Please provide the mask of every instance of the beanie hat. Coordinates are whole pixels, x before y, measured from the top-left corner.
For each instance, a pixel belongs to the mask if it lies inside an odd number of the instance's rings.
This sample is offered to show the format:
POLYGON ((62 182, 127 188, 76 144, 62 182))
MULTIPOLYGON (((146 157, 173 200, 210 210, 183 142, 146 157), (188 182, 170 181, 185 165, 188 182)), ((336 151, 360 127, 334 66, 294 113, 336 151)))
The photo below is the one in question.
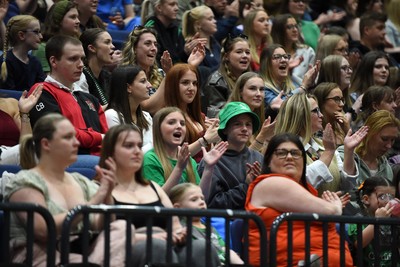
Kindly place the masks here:
POLYGON ((52 14, 53 23, 56 25, 60 25, 65 15, 69 10, 67 10, 69 2, 71 1, 67 0, 62 0, 57 2, 56 2, 53 9, 52 14))
POLYGON ((260 126, 260 120, 257 114, 251 111, 250 107, 246 104, 243 102, 229 102, 219 113, 219 118, 220 122, 218 130, 218 133, 221 138, 226 141, 227 140, 227 136, 223 133, 224 129, 226 128, 229 121, 231 119, 236 116, 243 114, 249 114, 252 120, 253 129, 253 133, 257 131, 259 131, 258 130, 260 126))

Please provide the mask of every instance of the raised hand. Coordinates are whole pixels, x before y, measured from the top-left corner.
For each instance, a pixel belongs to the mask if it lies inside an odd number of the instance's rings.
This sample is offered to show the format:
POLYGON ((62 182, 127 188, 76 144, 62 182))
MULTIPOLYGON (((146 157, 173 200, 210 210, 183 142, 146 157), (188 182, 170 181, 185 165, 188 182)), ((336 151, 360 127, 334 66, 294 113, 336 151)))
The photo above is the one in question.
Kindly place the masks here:
POLYGON ((111 192, 112 192, 115 186, 116 180, 116 168, 117 170, 116 164, 113 158, 110 157, 105 160, 105 164, 107 165, 108 169, 99 167, 100 166, 95 166, 95 167, 100 185, 96 195, 100 198, 100 203, 93 203, 95 204, 99 204, 104 202, 107 198, 111 196, 111 192))
POLYGON ((260 130, 259 134, 258 134, 256 139, 261 142, 264 142, 272 138, 274 134, 275 126, 276 121, 271 122, 271 117, 269 116, 263 123, 260 130))
POLYGON ((336 141, 336 137, 330 123, 328 123, 323 131, 322 141, 324 146, 325 150, 336 150, 337 145, 336 141))
POLYGON ((330 191, 324 191, 321 196, 321 198, 335 205, 341 210, 342 210, 342 205, 343 205, 341 200, 339 196, 335 193, 330 191))
POLYGON ((203 159, 206 164, 211 167, 212 166, 214 166, 222 156, 224 154, 228 147, 228 142, 224 141, 222 142, 221 142, 216 145, 215 145, 208 153, 204 147, 201 148, 203 153, 203 159))
POLYGON ((19 111, 22 113, 29 113, 29 112, 36 104, 42 93, 43 85, 41 84, 40 83, 28 97, 28 92, 25 90, 22 94, 18 102, 19 111))
POLYGON ((184 145, 178 147, 178 153, 177 162, 176 166, 177 166, 182 170, 184 170, 186 167, 188 163, 190 157, 189 146, 187 142, 186 142, 182 144, 184 145))
POLYGON ((205 135, 204 133, 204 137, 210 145, 212 143, 217 143, 220 139, 219 135, 218 134, 218 130, 219 120, 215 119, 207 129, 205 135))
POLYGON ((347 133, 347 134, 344 139, 344 144, 345 148, 353 151, 361 142, 364 139, 368 132, 368 127, 366 126, 362 126, 358 131, 353 134, 352 133, 351 128, 347 133))
POLYGON ((261 171, 261 164, 257 161, 256 160, 253 164, 247 163, 246 166, 247 167, 246 174, 246 178, 245 182, 248 184, 250 184, 256 177, 260 175, 261 171))
POLYGON ((173 64, 172 60, 170 56, 170 53, 166 50, 165 50, 160 60, 161 66, 165 73, 169 73, 167 72, 172 68, 173 64))
POLYGON ((276 97, 271 101, 270 105, 273 110, 279 110, 279 109, 281 106, 284 100, 283 101, 282 97, 284 94, 284 92, 282 91, 280 91, 277 97, 276 97))
POLYGON ((204 59, 206 54, 205 47, 202 43, 198 43, 195 47, 191 52, 187 61, 190 65, 196 66, 196 67, 200 65, 204 59))

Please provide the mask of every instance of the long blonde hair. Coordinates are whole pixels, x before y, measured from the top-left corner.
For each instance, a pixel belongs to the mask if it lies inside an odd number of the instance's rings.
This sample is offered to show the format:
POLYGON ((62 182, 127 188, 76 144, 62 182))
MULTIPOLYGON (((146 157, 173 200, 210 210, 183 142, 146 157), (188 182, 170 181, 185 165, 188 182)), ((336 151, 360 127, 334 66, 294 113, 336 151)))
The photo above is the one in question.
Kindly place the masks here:
MULTIPOLYGON (((160 161, 161 164, 164 171, 164 178, 166 182, 172 172, 173 168, 167 154, 163 137, 163 133, 161 131, 161 125, 165 118, 170 114, 174 112, 178 112, 182 114, 183 118, 185 118, 184 113, 179 108, 175 107, 166 107, 161 109, 157 112, 153 118, 153 141, 154 149, 155 153, 160 161)), ((188 179, 191 183, 196 183, 196 179, 195 177, 194 170, 190 161, 190 159, 186 167, 188 179)), ((149 177, 144 177, 147 178, 149 177)))
POLYGON ((12 17, 8 22, 6 27, 6 31, 3 46, 3 61, 1 67, 1 78, 4 82, 7 78, 8 74, 6 62, 6 58, 7 52, 9 48, 9 44, 12 47, 16 45, 19 41, 18 34, 20 31, 24 31, 28 28, 29 24, 33 21, 38 21, 38 19, 30 15, 19 15, 12 17))
POLYGON ((196 27, 196 23, 200 20, 204 18, 204 14, 207 10, 211 10, 208 6, 202 5, 201 5, 185 12, 182 17, 182 34, 185 39, 188 39, 194 36, 198 30, 196 27))
MULTIPOLYGON (((258 64, 260 63, 260 57, 257 50, 258 48, 257 43, 254 37, 254 30, 253 23, 258 13, 259 12, 263 12, 268 13, 263 9, 256 9, 251 11, 250 11, 245 18, 243 24, 244 30, 243 32, 249 37, 248 41, 250 45, 250 52, 252 60, 258 64)), ((273 43, 271 35, 267 35, 263 41, 262 40, 262 45, 268 45, 273 43)))

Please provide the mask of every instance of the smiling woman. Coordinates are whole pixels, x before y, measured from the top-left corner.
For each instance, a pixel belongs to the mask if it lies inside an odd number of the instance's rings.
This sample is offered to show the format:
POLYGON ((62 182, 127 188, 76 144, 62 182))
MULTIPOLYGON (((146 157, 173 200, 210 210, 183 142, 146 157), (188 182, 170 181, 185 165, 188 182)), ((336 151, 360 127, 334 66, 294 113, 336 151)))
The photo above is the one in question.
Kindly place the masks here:
POLYGON ((37 58, 29 54, 29 51, 38 49, 40 43, 43 37, 41 33, 39 20, 32 16, 26 15, 18 15, 11 18, 7 23, 3 50, 4 52, 0 59, 2 63, 1 68, 0 87, 6 89, 22 91, 30 89, 35 83, 44 81, 45 77, 46 77, 37 58))
POLYGON ((165 93, 164 97, 166 106, 177 107, 183 111, 185 118, 187 131, 184 140, 189 143, 189 148, 191 155, 193 155, 197 162, 199 162, 202 155, 201 153, 202 141, 206 141, 206 145, 217 142, 219 138, 217 133, 216 120, 208 120, 210 125, 207 130, 204 116, 201 112, 200 105, 200 92, 198 86, 198 76, 196 68, 189 64, 175 64, 169 71, 165 81, 165 93))
MULTIPOLYGON (((253 212, 261 217, 265 224, 267 231, 271 230, 271 225, 275 218, 285 212, 298 212, 337 215, 342 214, 342 202, 336 193, 327 191, 322 194, 321 198, 317 197, 317 192, 306 180, 306 154, 300 140, 297 135, 285 133, 274 136, 270 142, 264 156, 262 174, 249 185, 245 207, 247 211, 253 212)), ((305 252, 304 235, 304 226, 294 223, 292 231, 294 236, 292 258, 295 266, 299 260, 304 259, 305 252)), ((328 232, 329 238, 329 244, 323 244, 328 246, 329 254, 329 266, 338 266, 340 258, 339 242, 340 238, 335 229, 335 225, 330 223, 328 232)), ((259 234, 254 225, 249 226, 249 251, 250 265, 259 266, 260 255, 259 234)), ((288 228, 284 226, 277 233, 277 266, 287 266, 287 245, 288 228)), ((322 257, 323 237, 322 225, 312 223, 310 227, 311 237, 309 254, 316 254, 322 257)), ((345 246, 345 266, 352 266, 352 261, 349 249, 345 246)))

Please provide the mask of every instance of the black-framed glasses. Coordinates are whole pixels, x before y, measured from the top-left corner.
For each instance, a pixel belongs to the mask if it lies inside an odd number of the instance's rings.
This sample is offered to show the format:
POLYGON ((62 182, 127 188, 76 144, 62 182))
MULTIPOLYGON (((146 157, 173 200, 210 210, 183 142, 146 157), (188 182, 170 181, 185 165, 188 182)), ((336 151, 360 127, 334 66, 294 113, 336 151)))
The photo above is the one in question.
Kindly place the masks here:
POLYGON ((387 202, 395 198, 396 197, 392 194, 388 193, 380 194, 379 196, 376 192, 376 196, 378 200, 385 202, 387 202))
POLYGON ((272 56, 272 60, 290 60, 291 56, 292 55, 286 54, 273 54, 272 56))
POLYGON ((232 35, 229 33, 228 34, 224 42, 224 43, 223 47, 225 52, 227 52, 232 43, 234 39, 239 38, 246 40, 248 40, 248 36, 244 34, 232 35))
POLYGON ((345 99, 342 97, 336 96, 334 97, 326 98, 326 100, 334 100, 336 104, 340 105, 342 101, 343 104, 345 104, 345 99))
POLYGON ((290 30, 297 29, 298 29, 298 24, 288 24, 287 26, 286 24, 286 29, 290 30))
POLYGON ((346 72, 354 71, 352 70, 354 69, 350 66, 348 65, 344 65, 340 67, 341 69, 342 70, 346 72))
POLYGON ((274 152, 275 155, 280 159, 286 159, 289 153, 294 159, 298 159, 302 157, 302 151, 298 149, 286 150, 288 149, 276 149, 274 152))
POLYGON ((30 29, 22 31, 26 33, 27 32, 31 32, 37 35, 41 34, 42 33, 40 29, 36 30, 33 30, 30 29))
POLYGON ((319 115, 322 114, 319 108, 320 107, 317 107, 313 109, 312 108, 311 113, 317 114, 315 115, 319 115))

